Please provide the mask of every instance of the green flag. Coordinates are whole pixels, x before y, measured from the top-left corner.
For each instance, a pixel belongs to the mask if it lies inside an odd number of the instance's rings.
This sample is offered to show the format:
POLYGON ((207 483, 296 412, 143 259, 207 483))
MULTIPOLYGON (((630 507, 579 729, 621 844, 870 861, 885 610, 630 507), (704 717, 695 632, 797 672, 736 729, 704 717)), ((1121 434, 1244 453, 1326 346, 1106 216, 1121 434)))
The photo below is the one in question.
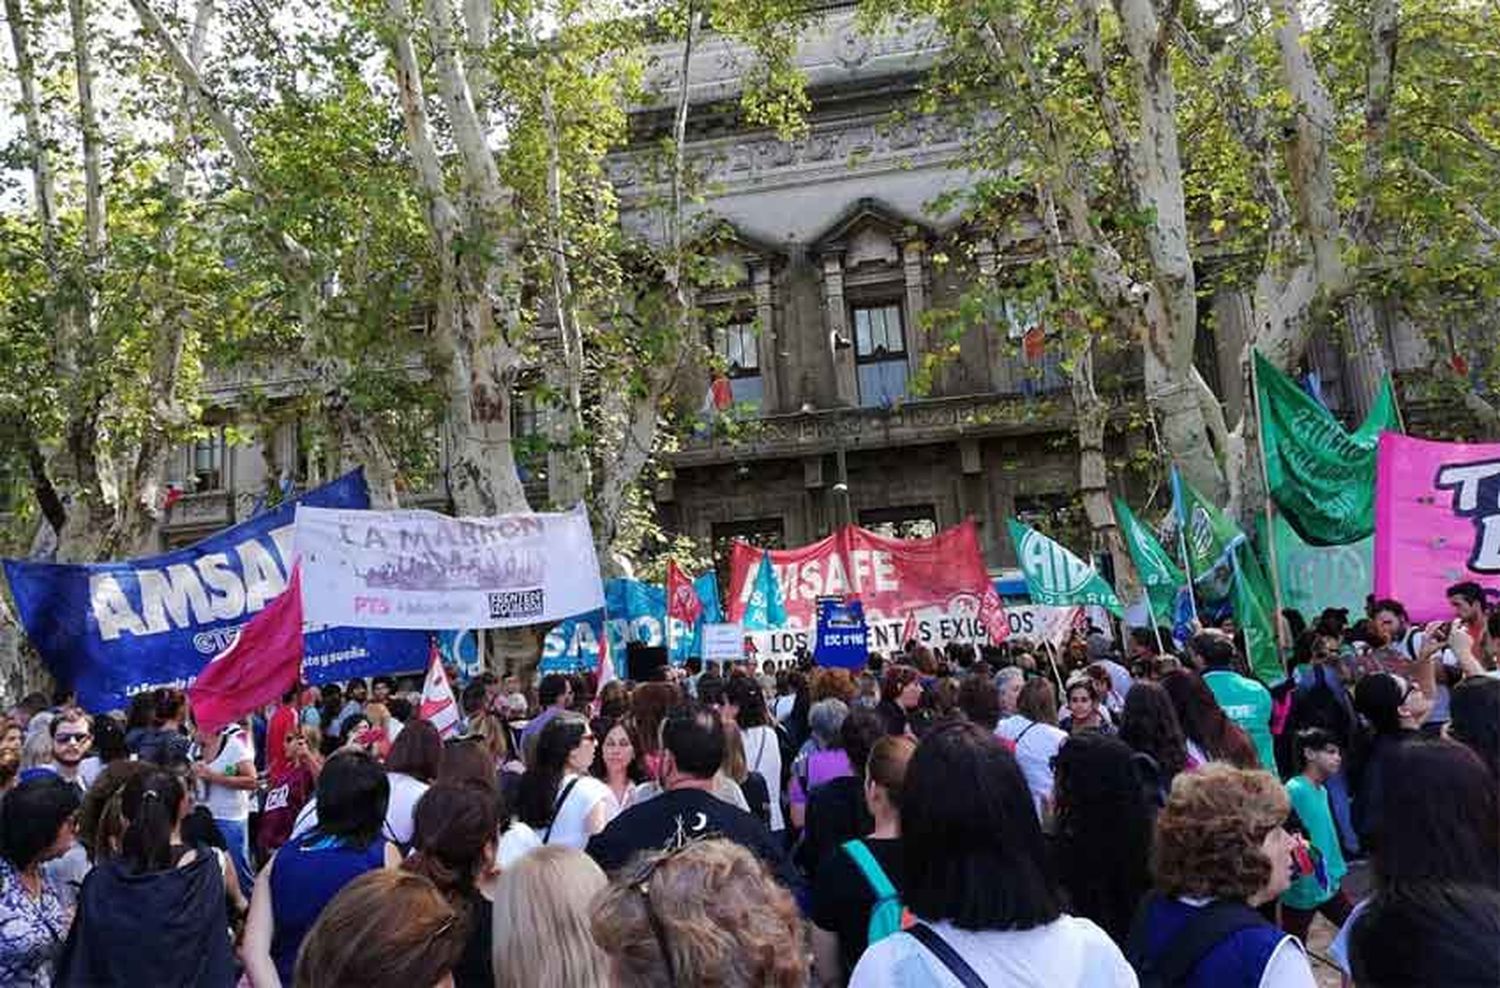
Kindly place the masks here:
POLYGON ((1123 616, 1123 609, 1114 591, 1093 567, 1085 563, 1060 544, 1014 519, 1009 519, 1009 530, 1017 552, 1018 563, 1025 577, 1033 603, 1056 606, 1087 605, 1104 606, 1117 616, 1123 616))
POLYGON ((1380 431, 1399 431, 1399 420, 1390 381, 1386 379, 1362 426, 1348 434, 1330 412, 1257 352, 1253 354, 1258 392, 1259 425, 1270 495, 1305 542, 1315 545, 1340 545, 1358 541, 1373 532, 1376 448, 1380 431))
POLYGON ((1174 504, 1183 533, 1193 583, 1200 599, 1209 602, 1229 601, 1244 635, 1251 671, 1268 684, 1279 681, 1284 675, 1277 644, 1274 593, 1248 538, 1236 523, 1190 486, 1174 468, 1172 472, 1174 504))
POLYGON ((1153 618, 1160 624, 1171 626, 1174 620, 1177 595, 1188 580, 1153 534, 1135 515, 1121 498, 1113 500, 1116 518, 1121 528, 1126 546, 1146 592, 1153 618))

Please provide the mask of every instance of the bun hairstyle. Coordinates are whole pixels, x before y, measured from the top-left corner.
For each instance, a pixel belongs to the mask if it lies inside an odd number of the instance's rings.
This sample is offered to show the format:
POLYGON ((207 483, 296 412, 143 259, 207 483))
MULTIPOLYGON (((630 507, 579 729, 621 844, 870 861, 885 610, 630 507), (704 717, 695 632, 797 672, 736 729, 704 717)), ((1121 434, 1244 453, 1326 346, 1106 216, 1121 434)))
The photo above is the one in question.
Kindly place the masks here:
POLYGON ((429 788, 416 804, 411 852, 402 865, 403 870, 424 876, 434 884, 465 922, 469 922, 476 893, 475 882, 484 861, 485 849, 495 841, 499 822, 496 800, 478 787, 449 783, 438 783, 429 788))
POLYGON ((152 770, 132 777, 123 788, 121 796, 121 810, 127 825, 122 838, 122 862, 134 874, 171 868, 171 835, 186 791, 174 773, 158 770, 152 770))

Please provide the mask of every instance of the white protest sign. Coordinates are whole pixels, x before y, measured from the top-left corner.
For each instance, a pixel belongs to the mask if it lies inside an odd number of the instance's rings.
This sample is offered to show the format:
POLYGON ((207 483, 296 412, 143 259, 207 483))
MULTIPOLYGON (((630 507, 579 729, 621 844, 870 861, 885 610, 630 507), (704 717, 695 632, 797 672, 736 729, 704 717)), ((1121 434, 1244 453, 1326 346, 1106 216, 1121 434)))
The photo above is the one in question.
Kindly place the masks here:
POLYGON ((744 659, 744 629, 742 623, 703 623, 701 631, 702 658, 706 661, 721 661, 736 662, 744 659))
POLYGON ((374 511, 311 508, 298 505, 293 546, 301 559, 305 618, 308 622, 339 626, 430 630, 519 626, 554 621, 604 607, 604 595, 588 519, 584 512, 514 514, 493 517, 455 518, 424 510, 374 511))

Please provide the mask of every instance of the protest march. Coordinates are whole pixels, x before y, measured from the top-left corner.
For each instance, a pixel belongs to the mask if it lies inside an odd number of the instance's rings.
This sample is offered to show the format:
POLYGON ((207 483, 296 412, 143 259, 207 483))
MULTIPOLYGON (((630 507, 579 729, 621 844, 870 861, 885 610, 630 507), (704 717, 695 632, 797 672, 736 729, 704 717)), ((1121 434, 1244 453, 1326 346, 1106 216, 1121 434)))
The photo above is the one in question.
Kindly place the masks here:
POLYGON ((1269 366, 1258 368, 1267 502, 1253 535, 1174 470, 1164 517, 1115 497, 1113 508, 1136 580, 1132 600, 1099 567, 1020 519, 1008 520, 1020 580, 987 570, 971 520, 924 538, 894 538, 851 524, 801 548, 731 547, 726 582, 668 561, 663 585, 602 576, 585 511, 479 517, 373 509, 358 471, 169 554, 86 566, 8 559, 5 571, 28 637, 59 683, 56 695, 18 698, 0 729, 0 985, 450 984, 454 985, 1256 985, 1263 986, 1500 984, 1500 445, 1446 443, 1403 435, 1388 392, 1353 433, 1269 366), (483 637, 515 626, 543 629, 534 670, 491 668, 483 637))

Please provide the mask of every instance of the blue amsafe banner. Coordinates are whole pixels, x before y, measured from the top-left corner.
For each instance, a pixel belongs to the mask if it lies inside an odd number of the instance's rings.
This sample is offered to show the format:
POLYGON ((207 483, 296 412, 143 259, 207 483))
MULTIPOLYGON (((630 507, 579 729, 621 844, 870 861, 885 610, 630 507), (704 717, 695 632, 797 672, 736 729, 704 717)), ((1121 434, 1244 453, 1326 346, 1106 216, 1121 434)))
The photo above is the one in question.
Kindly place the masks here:
MULTIPOLYGON (((187 687, 210 659, 230 643, 240 626, 284 590, 290 566, 295 504, 299 502, 322 507, 367 508, 370 500, 362 471, 356 471, 188 547, 158 556, 105 564, 57 564, 5 559, 4 569, 28 636, 58 681, 76 688, 80 703, 94 712, 124 707, 132 694, 161 686, 187 687)), ((305 634, 304 676, 314 683, 424 667, 430 643, 426 632, 325 628, 305 634)))

